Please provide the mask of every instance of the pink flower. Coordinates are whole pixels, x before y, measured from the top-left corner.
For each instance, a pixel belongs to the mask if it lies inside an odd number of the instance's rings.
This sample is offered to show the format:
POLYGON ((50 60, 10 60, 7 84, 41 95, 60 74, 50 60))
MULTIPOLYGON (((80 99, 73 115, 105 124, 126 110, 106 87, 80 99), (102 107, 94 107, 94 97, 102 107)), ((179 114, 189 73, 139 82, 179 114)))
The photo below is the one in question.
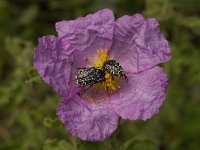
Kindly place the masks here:
POLYGON ((131 16, 124 16, 115 21, 114 16, 112 11, 108 9, 104 9, 92 14, 69 21, 63 21, 56 23, 56 29, 58 33, 58 37, 52 36, 45 36, 39 39, 39 44, 35 49, 34 64, 38 71, 44 81, 52 86, 54 90, 58 92, 63 99, 57 109, 57 114, 68 130, 75 136, 88 141, 101 141, 110 136, 116 129, 118 125, 119 118, 133 120, 146 120, 150 118, 159 111, 159 109, 166 97, 167 89, 167 77, 162 68, 155 65, 168 61, 171 57, 169 44, 160 31, 158 22, 154 19, 145 19, 142 15, 138 14, 131 16), (128 80, 127 81, 122 78, 113 77, 110 73, 105 73, 105 81, 95 84, 86 91, 84 86, 77 85, 75 77, 79 68, 85 68, 94 67, 102 69, 103 62, 111 59, 116 60, 121 65, 128 80))

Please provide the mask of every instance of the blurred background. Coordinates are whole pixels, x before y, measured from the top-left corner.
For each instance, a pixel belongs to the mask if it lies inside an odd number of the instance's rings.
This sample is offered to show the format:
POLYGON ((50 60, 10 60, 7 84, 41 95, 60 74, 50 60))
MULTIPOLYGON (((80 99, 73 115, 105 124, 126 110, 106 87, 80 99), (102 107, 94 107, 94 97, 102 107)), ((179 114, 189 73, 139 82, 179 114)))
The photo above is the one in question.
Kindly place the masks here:
POLYGON ((0 0, 0 150, 79 150, 83 149, 108 150, 112 149, 129 150, 200 150, 200 0, 0 0), (84 142, 74 138, 68 133, 60 123, 55 114, 55 110, 61 98, 47 85, 41 80, 33 66, 33 56, 34 48, 37 44, 37 40, 40 36, 52 34, 56 35, 55 22, 66 19, 68 20, 94 12, 105 7, 110 8, 114 11, 116 18, 127 14, 131 15, 137 12, 141 13, 148 18, 154 17, 159 20, 162 31, 170 42, 172 50, 172 59, 168 62, 162 65, 167 73, 170 79, 167 99, 162 106, 159 113, 149 120, 145 122, 141 121, 121 121, 118 130, 114 133, 112 137, 101 143, 96 143, 84 142))

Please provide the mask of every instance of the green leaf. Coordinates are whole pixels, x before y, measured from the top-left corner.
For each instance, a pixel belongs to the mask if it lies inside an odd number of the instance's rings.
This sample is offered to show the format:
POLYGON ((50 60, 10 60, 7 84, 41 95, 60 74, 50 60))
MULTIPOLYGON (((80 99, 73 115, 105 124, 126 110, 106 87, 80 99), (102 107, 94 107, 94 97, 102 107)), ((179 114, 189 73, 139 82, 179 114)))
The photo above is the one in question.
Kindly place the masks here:
POLYGON ((52 128, 53 124, 52 126, 52 119, 50 118, 44 118, 44 126, 50 128, 52 128))
POLYGON ((32 67, 29 69, 28 68, 28 73, 29 79, 24 82, 27 84, 38 83, 42 82, 42 80, 37 71, 36 68, 32 67))
POLYGON ((33 77, 38 76, 38 73, 35 67, 30 67, 32 68, 28 69, 28 73, 29 77, 33 77))
POLYGON ((37 77, 34 77, 30 79, 25 81, 26 84, 37 83, 43 82, 42 81, 42 80, 40 76, 35 76, 37 77))
POLYGON ((44 120, 44 126, 49 128, 58 127, 63 125, 58 118, 54 119, 47 117, 45 117, 44 120))

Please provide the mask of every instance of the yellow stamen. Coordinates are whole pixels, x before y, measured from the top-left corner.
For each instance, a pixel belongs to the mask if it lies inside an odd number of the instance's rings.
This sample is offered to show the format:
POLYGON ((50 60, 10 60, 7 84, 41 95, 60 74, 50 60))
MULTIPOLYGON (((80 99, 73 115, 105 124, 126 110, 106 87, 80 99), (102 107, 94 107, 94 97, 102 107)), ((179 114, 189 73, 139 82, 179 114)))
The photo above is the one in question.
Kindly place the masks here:
POLYGON ((108 61, 108 49, 103 50, 101 49, 102 50, 97 50, 98 59, 97 57, 95 64, 94 62, 94 67, 99 68, 101 69, 103 65, 103 64, 107 59, 108 61))
MULTIPOLYGON (((85 98, 89 100, 89 102, 98 103, 105 101, 106 100, 103 96, 100 100, 96 100, 91 97, 92 96, 85 95, 80 96, 83 98, 85 98)), ((108 97, 108 100, 110 100, 110 97, 108 97)))
POLYGON ((102 81, 102 84, 101 84, 104 89, 107 90, 108 93, 111 93, 115 91, 120 88, 119 83, 118 85, 118 80, 111 75, 110 73, 106 73, 105 78, 106 79, 103 83, 102 81))

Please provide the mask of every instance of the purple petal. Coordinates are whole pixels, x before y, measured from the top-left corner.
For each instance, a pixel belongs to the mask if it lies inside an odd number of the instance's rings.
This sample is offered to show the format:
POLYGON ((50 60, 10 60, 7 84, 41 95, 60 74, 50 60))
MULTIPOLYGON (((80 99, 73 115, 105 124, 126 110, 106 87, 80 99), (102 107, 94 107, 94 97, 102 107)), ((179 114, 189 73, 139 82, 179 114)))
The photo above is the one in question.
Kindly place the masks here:
POLYGON ((91 141, 102 141, 106 138, 110 136, 116 129, 118 125, 119 117, 113 110, 108 102, 98 103, 99 104, 92 103, 87 100, 82 99, 78 96, 77 96, 72 99, 65 101, 65 100, 61 102, 57 109, 57 114, 67 129, 71 132, 73 136, 81 138, 82 140, 91 141))
POLYGON ((35 49, 34 60, 34 64, 37 69, 39 73, 43 78, 44 81, 48 83, 50 82, 50 80, 49 76, 45 76, 45 72, 47 67, 50 65, 52 66, 52 62, 55 61, 56 61, 57 57, 56 46, 58 39, 54 36, 43 36, 43 37, 38 39, 39 44, 38 45, 35 49))
POLYGON ((62 39, 59 39, 53 36, 45 36, 41 38, 39 38, 39 43, 37 47, 35 49, 34 61, 34 65, 37 69, 40 75, 44 81, 52 86, 54 90, 58 92, 61 96, 66 97, 70 97, 77 93, 79 91, 79 87, 75 84, 75 75, 76 67, 81 67, 85 65, 86 60, 83 54, 77 50, 74 49, 67 43, 62 39))
POLYGON ((114 16, 112 11, 108 9, 104 9, 92 14, 88 15, 85 17, 81 17, 75 20, 67 21, 61 21, 56 23, 56 29, 58 33, 58 36, 61 37, 66 36, 66 40, 71 43, 74 47, 80 50, 85 52, 87 54, 92 55, 99 49, 110 49, 112 43, 114 28, 114 16))
POLYGON ((129 74, 128 77, 128 82, 124 82, 124 83, 118 94, 113 95, 112 99, 111 101, 116 112, 124 119, 136 120, 138 119, 142 120, 146 120, 151 117, 159 111, 159 109, 166 97, 167 91, 167 83, 168 79, 162 68, 158 67, 154 67, 154 68, 146 70, 140 73, 134 74, 129 74))
POLYGON ((154 18, 152 19, 145 19, 142 15, 138 14, 136 14, 132 16, 124 16, 120 18, 116 21, 116 25, 114 34, 114 38, 112 50, 112 54, 110 55, 114 55, 114 58, 119 61, 127 72, 132 73, 136 73, 155 66, 158 64, 169 60, 171 56, 170 55, 170 48, 168 42, 160 31, 159 24, 154 18))

